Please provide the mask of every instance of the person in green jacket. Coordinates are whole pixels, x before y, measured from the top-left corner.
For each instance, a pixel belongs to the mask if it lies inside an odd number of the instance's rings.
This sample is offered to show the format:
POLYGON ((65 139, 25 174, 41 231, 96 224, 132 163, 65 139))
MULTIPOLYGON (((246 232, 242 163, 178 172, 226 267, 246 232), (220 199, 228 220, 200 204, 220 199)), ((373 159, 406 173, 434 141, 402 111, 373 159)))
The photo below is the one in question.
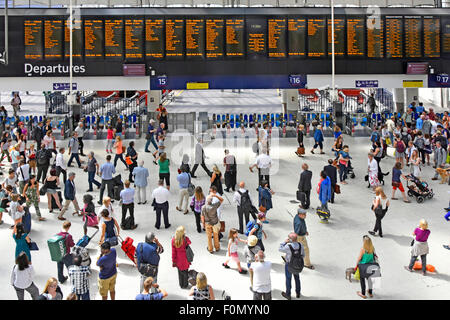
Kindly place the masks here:
POLYGON ((159 177, 161 180, 165 180, 166 185, 168 190, 170 190, 170 172, 169 168, 170 164, 170 160, 166 158, 168 157, 164 151, 160 156, 158 160, 159 170, 159 177))
MULTIPOLYGON (((357 261, 357 265, 375 262, 375 256, 376 258, 375 250, 370 237, 366 235, 363 238, 363 246, 360 251, 357 261)), ((361 276, 360 279, 361 291, 357 291, 357 295, 365 299, 368 297, 365 295, 366 291, 365 278, 361 276)), ((368 291, 369 297, 373 298, 372 282, 370 278, 367 278, 368 286, 369 287, 368 291)))

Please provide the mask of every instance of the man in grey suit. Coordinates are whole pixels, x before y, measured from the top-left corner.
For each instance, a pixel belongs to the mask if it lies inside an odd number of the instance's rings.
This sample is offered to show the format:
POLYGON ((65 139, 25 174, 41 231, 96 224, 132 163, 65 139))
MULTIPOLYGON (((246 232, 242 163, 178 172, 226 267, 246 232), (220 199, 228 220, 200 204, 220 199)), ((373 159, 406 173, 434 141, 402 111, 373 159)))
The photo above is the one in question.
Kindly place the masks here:
POLYGON ((304 209, 308 209, 310 205, 310 196, 312 187, 311 184, 312 176, 312 172, 308 170, 308 166, 305 162, 302 166, 303 171, 300 175, 300 180, 298 184, 298 190, 304 193, 305 193, 305 201, 304 205, 302 202, 302 205, 304 209))
POLYGON ((200 164, 207 174, 207 175, 211 177, 212 175, 211 171, 206 167, 205 162, 205 156, 203 146, 202 147, 203 139, 199 138, 197 145, 196 143, 195 152, 195 163, 192 169, 191 173, 191 177, 194 178, 198 178, 195 176, 195 172, 200 164))

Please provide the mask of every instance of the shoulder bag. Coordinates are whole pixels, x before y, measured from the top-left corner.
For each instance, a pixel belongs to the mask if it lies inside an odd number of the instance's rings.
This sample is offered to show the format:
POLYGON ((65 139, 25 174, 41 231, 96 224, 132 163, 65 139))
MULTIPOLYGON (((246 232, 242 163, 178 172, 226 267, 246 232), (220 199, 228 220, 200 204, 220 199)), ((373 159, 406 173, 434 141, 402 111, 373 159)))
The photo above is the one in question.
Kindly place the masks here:
POLYGON ((187 244, 185 249, 186 251, 186 257, 188 262, 191 263, 193 262, 194 254, 194 253, 191 247, 187 244))
MULTIPOLYGON (((147 277, 156 277, 158 269, 158 266, 153 265, 146 263, 142 262, 139 264, 138 270, 141 274, 147 277)), ((140 252, 141 260, 143 260, 143 244, 142 244, 139 251, 140 252)))
POLYGON ((188 191, 189 196, 193 196, 195 192, 195 184, 194 186, 191 182, 191 177, 189 174, 189 178, 188 191))

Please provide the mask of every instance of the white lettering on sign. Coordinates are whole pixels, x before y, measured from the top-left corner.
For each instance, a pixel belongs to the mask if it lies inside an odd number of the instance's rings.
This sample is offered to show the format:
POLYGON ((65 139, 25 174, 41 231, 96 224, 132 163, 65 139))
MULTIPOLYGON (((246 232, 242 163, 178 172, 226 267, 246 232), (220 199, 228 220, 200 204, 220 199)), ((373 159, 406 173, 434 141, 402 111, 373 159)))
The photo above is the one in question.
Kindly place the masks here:
MULTIPOLYGON (((56 65, 43 65, 35 66, 30 63, 25 63, 24 66, 25 73, 29 76, 37 75, 41 76, 45 75, 62 74, 69 74, 69 66, 60 64, 56 65)), ((72 71, 77 74, 85 73, 87 68, 83 65, 72 65, 72 71)))

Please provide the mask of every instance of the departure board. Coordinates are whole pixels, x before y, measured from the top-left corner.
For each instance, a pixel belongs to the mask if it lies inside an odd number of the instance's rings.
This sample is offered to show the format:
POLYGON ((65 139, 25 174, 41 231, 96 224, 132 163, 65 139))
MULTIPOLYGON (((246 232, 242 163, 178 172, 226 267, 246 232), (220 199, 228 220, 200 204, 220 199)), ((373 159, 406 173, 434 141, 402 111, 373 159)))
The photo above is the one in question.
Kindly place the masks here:
MULTIPOLYGON (((335 51, 335 56, 343 56, 345 53, 345 19, 341 18, 334 18, 334 29, 335 37, 334 35, 335 51)), ((331 19, 328 19, 327 37, 328 49, 328 55, 332 56, 332 23, 331 19)))
POLYGON ((266 45, 267 39, 267 18, 252 18, 246 18, 247 42, 247 58, 252 59, 267 55, 266 45))
POLYGON ((384 28, 383 19, 380 17, 376 18, 367 18, 367 56, 370 58, 384 58, 384 28))
POLYGON ((392 16, 386 16, 386 58, 403 58, 403 22, 402 17, 392 16))
POLYGON ((43 56, 43 45, 42 41, 43 31, 42 20, 24 20, 24 35, 25 55, 25 59, 32 60, 42 60, 43 56))
POLYGON ((308 57, 324 57, 326 52, 326 28, 325 30, 326 18, 308 18, 308 57))
POLYGON ((243 57, 245 54, 244 31, 244 19, 235 17, 236 18, 232 18, 226 19, 226 57, 243 57))
POLYGON ((123 58, 123 54, 124 42, 123 38, 124 26, 122 19, 105 19, 105 59, 112 59, 123 58))
POLYGON ((143 37, 144 27, 144 22, 143 18, 139 19, 139 18, 133 19, 125 19, 125 58, 129 60, 138 59, 143 59, 144 55, 143 47, 144 47, 143 37))
POLYGON ((420 16, 412 17, 408 16, 404 17, 405 33, 405 56, 408 58, 413 58, 422 57, 422 20, 420 16))
POLYGON ((44 56, 46 60, 61 60, 63 56, 63 20, 44 20, 44 46, 45 52, 44 56))
POLYGON ((145 26, 146 30, 145 37, 146 57, 149 59, 162 59, 164 56, 164 19, 160 18, 154 19, 145 19, 145 26))
MULTIPOLYGON (((82 29, 82 20, 75 20, 72 29, 72 58, 82 58, 82 47, 83 43, 82 36, 83 38, 82 29)), ((65 57, 68 58, 70 57, 70 27, 69 22, 67 19, 65 22, 65 45, 64 47, 65 57)))
POLYGON ((306 19, 302 18, 288 18, 288 38, 289 52, 288 50, 289 57, 304 57, 306 53, 305 43, 306 33, 306 19))
POLYGON ((103 58, 103 21, 95 19, 85 19, 84 23, 85 31, 85 58, 103 58))
POLYGON ((365 19, 361 17, 349 17, 347 20, 347 55, 350 57, 361 57, 365 56, 365 19))
POLYGON ((446 54, 450 54, 450 17, 448 18, 442 18, 442 52, 446 54))
POLYGON ((200 59, 205 57, 205 28, 204 19, 199 18, 197 19, 186 19, 186 58, 198 58, 200 59))
POLYGON ((436 58, 440 57, 440 19, 432 17, 424 17, 423 24, 424 34, 423 32, 424 44, 424 56, 430 58, 436 58))
POLYGON ((286 51, 286 19, 282 18, 268 18, 268 54, 269 58, 286 58, 287 54, 286 51))
POLYGON ((183 39, 184 37, 184 19, 167 18, 165 21, 166 30, 165 28, 166 40, 166 57, 171 58, 182 58, 184 55, 183 51, 184 47, 183 39))
POLYGON ((224 19, 208 18, 206 21, 206 58, 212 59, 221 58, 224 56, 224 19))

